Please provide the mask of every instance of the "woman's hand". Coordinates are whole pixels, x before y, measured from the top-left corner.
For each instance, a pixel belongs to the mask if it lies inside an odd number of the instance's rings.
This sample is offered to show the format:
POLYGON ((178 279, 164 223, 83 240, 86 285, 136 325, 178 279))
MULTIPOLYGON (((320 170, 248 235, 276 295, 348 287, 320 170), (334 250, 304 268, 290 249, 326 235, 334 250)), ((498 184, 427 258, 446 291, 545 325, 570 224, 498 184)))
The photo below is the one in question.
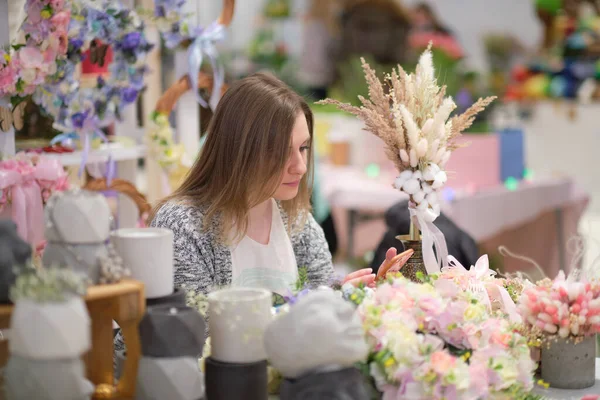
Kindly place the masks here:
POLYGON ((406 263, 414 253, 414 250, 411 249, 407 250, 400 254, 397 254, 397 249, 392 247, 386 253, 386 259, 381 265, 378 271, 377 275, 377 279, 385 278, 388 273, 392 273, 399 272, 400 270, 406 263))
POLYGON ((346 276, 342 284, 349 283, 355 286, 359 286, 361 284, 371 287, 375 287, 375 279, 385 278, 386 274, 392 272, 398 272, 406 263, 415 251, 410 249, 398 255, 397 253, 397 249, 392 247, 386 253, 386 258, 379 268, 377 275, 373 274, 373 270, 370 268, 361 269, 346 276))
POLYGON ((366 269, 361 269, 350 274, 344 279, 343 284, 350 283, 355 287, 361 284, 365 284, 367 286, 373 287, 375 284, 376 275, 372 273, 374 271, 370 268, 364 268, 366 269))

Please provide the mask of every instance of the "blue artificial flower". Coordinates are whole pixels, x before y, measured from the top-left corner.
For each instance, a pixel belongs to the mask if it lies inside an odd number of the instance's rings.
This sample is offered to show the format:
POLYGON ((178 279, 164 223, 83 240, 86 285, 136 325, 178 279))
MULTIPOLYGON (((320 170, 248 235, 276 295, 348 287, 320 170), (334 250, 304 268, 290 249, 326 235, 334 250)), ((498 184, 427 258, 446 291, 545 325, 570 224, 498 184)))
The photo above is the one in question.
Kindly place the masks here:
POLYGON ((78 38, 73 38, 69 40, 69 47, 76 51, 78 50, 83 46, 84 42, 82 39, 78 38))
POLYGON ((142 35, 138 32, 130 32, 125 35, 119 43, 121 48, 125 50, 132 50, 139 46, 142 40, 142 35))
POLYGON ((299 299, 307 295, 311 291, 309 288, 305 288, 297 293, 296 295, 284 296, 284 298, 289 305, 293 305, 298 302, 299 299))
POLYGON ((78 129, 80 129, 84 127, 85 121, 89 114, 89 110, 84 111, 86 112, 78 112, 72 115, 71 118, 74 127, 78 129))
POLYGON ((129 87, 127 88, 121 89, 121 98, 123 102, 127 104, 132 103, 136 100, 138 95, 138 91, 133 88, 129 87))
POLYGON ((183 35, 181 33, 177 32, 165 32, 167 33, 163 33, 163 38, 165 41, 165 45, 170 49, 176 48, 184 39, 183 35))
MULTIPOLYGON (((158 18, 165 17, 166 15, 165 9, 164 6, 160 5, 155 5, 155 7, 154 16, 158 18)), ((154 3, 158 3, 157 1, 154 3)))

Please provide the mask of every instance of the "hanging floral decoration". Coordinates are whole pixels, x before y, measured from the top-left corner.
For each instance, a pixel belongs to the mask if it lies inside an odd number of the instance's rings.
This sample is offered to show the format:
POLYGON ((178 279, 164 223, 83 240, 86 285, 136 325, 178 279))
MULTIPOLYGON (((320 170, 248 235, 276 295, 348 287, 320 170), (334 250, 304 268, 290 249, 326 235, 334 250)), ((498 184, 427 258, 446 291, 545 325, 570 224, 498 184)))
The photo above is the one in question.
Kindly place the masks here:
MULTIPOLYGON (((225 26, 219 19, 206 27, 191 27, 185 22, 183 8, 186 0, 155 0, 154 12, 151 18, 156 25, 167 47, 173 49, 179 47, 187 48, 188 54, 189 77, 192 89, 198 87, 198 75, 205 56, 210 61, 214 76, 212 95, 208 103, 200 96, 197 90, 194 91, 197 101, 205 108, 215 109, 219 101, 225 74, 224 68, 219 58, 215 45, 225 38, 225 26)), ((225 0, 226 5, 230 2, 233 9, 233 0, 225 0)))
POLYGON ((37 90, 34 95, 34 100, 55 118, 55 127, 64 133, 54 138, 53 143, 75 140, 83 140, 83 153, 80 174, 85 166, 93 137, 106 139, 101 129, 121 119, 125 107, 135 102, 144 87, 144 78, 148 70, 146 58, 153 45, 146 40, 144 29, 144 24, 137 14, 123 6, 119 1, 102 0, 97 2, 74 2, 71 11, 71 19, 68 32, 68 47, 65 59, 58 64, 58 73, 37 90), (77 76, 76 67, 83 59, 87 50, 92 49, 92 61, 103 64, 102 48, 109 46, 114 50, 113 61, 109 67, 109 76, 105 79, 99 75, 95 87, 83 88, 77 76))
MULTIPOLYGON (((50 77, 57 75, 59 63, 66 57, 67 49, 67 34, 71 15, 68 2, 61 0, 28 0, 25 5, 25 12, 27 16, 21 28, 25 42, 19 42, 0 50, 0 98, 9 98, 13 106, 17 106, 23 98, 31 94, 50 77)), ((3 120, 11 122, 2 124, 2 131, 8 131, 13 123, 13 114, 2 106, 3 120)), ((23 121, 18 117, 14 117, 15 125, 18 120, 23 121)))

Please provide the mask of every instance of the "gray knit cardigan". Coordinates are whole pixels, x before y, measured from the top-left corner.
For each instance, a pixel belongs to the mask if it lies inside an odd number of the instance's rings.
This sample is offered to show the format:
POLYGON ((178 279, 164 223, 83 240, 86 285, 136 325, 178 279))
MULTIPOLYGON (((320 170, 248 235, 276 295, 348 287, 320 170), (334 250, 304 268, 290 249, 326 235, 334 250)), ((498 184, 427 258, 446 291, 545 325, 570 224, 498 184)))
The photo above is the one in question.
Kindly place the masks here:
MULTIPOLYGON (((231 284, 232 276, 232 267, 231 254, 229 248, 218 241, 217 236, 218 220, 211 221, 208 229, 204 229, 204 209, 180 203, 170 202, 160 208, 150 226, 171 229, 174 234, 174 279, 176 287, 184 285, 187 290, 193 290, 197 293, 206 294, 215 288, 226 287, 231 284)), ((316 222, 310 213, 302 228, 297 230, 293 224, 290 236, 298 267, 306 267, 309 282, 312 286, 329 284, 333 274, 332 258, 322 229, 316 222)), ((287 231, 289 224, 287 214, 280 208, 281 216, 287 231)))

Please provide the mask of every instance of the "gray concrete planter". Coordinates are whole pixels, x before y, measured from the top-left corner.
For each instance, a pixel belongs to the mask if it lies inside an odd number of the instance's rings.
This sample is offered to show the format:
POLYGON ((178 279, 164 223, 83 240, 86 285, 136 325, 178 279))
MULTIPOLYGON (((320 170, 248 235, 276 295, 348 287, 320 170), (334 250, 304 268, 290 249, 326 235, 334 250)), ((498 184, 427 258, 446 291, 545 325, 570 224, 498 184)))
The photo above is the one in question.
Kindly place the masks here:
POLYGON ((47 361, 33 360, 15 356, 11 356, 4 371, 6 398, 10 400, 66 400, 85 400, 90 399, 94 389, 93 385, 85 377, 85 365, 80 359, 53 360, 47 361))
POLYGON ((142 357, 139 363, 136 394, 136 400, 198 400, 204 397, 204 377, 199 367, 198 360, 192 357, 168 358, 162 358, 142 357))
POLYGON ((541 353, 541 378, 553 388, 568 389, 582 389, 592 387, 595 383, 596 335, 582 339, 584 340, 576 344, 571 340, 559 339, 550 343, 549 347, 543 345, 541 353))
POLYGON ((143 356, 163 358, 188 357, 199 358, 202 354, 205 338, 206 324, 204 319, 198 311, 190 307, 175 305, 162 305, 149 308, 139 325, 139 330, 143 356))

